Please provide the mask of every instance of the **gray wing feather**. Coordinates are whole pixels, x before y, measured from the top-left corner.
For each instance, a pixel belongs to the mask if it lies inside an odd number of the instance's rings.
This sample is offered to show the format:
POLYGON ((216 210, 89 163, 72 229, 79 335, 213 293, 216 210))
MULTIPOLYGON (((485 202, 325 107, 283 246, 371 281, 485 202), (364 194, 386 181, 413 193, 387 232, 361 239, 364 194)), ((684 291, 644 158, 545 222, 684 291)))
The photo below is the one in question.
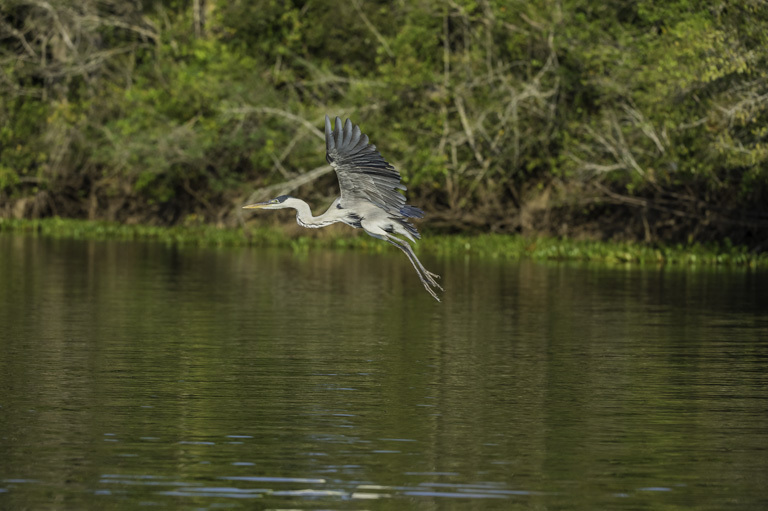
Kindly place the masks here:
POLYGON ((325 121, 325 127, 326 147, 327 155, 333 150, 335 150, 335 142, 332 135, 332 131, 329 117, 326 114, 325 121))
POLYGON ((401 215, 406 199, 398 190, 407 190, 400 180, 401 176, 397 170, 383 158, 374 145, 370 144, 367 136, 361 132, 360 128, 347 119, 343 126, 340 118, 336 116, 334 129, 331 128, 330 118, 326 115, 325 124, 327 159, 337 173, 341 191, 341 207, 348 207, 356 200, 364 200, 372 203, 393 214, 401 215))
POLYGON ((361 131, 359 127, 360 126, 355 125, 351 135, 349 144, 353 146, 357 145, 361 137, 361 131))

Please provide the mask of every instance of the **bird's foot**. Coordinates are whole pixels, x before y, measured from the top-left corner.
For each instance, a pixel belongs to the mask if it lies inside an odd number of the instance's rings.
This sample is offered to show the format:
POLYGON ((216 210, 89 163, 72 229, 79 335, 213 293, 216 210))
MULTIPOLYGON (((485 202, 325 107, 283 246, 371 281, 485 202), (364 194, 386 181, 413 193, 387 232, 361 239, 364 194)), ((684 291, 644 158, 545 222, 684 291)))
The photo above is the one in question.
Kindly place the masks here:
POLYGON ((425 274, 426 280, 428 280, 430 285, 434 286, 442 291, 444 291, 444 289, 439 285, 435 279, 439 279, 441 277, 440 276, 431 272, 425 270, 425 274))

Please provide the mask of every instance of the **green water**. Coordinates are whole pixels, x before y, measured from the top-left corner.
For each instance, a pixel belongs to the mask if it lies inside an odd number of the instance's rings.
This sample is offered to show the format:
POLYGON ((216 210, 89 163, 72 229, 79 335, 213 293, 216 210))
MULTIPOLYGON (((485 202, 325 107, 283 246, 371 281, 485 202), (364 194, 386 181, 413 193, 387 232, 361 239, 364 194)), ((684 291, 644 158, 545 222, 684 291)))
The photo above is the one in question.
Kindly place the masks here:
POLYGON ((277 250, 175 248, 153 243, 79 242, 1 235, 0 240, 0 509, 443 509, 720 509, 764 510, 768 502, 768 274, 745 271, 694 271, 424 258, 426 267, 444 276, 444 303, 436 303, 421 287, 407 260, 396 249, 381 255, 326 251, 299 255, 277 250))

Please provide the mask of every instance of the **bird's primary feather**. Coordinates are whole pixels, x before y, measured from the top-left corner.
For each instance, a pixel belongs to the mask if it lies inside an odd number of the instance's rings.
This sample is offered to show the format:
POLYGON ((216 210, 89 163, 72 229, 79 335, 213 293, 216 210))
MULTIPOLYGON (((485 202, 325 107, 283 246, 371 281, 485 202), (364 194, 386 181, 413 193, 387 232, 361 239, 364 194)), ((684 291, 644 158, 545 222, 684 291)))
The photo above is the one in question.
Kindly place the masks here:
POLYGON ((345 207, 350 203, 361 199, 371 202, 393 215, 401 215, 420 218, 421 211, 405 204, 406 198, 398 190, 406 191, 406 187, 400 181, 401 177, 398 171, 384 159, 360 128, 347 119, 343 126, 340 118, 336 116, 335 123, 332 129, 330 118, 326 115, 325 124, 327 159, 336 172, 339 182, 341 194, 341 206, 345 207))

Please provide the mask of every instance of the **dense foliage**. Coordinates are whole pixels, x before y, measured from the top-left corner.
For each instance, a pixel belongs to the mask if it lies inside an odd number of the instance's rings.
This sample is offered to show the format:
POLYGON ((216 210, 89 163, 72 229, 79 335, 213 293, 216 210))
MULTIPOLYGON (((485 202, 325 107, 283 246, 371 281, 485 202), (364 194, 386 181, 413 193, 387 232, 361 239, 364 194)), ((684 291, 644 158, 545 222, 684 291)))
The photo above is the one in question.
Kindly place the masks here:
POLYGON ((318 206, 335 193, 335 178, 324 169, 321 129, 324 113, 352 117, 405 175, 411 200, 431 212, 431 225, 453 230, 532 231, 577 235, 582 232, 654 240, 732 239, 765 250, 768 226, 768 8, 763 0, 535 0, 302 1, 146 0, 2 0, 0 14, 0 215, 7 217, 69 216, 163 223, 236 222, 239 206, 253 191, 313 194, 318 206))

